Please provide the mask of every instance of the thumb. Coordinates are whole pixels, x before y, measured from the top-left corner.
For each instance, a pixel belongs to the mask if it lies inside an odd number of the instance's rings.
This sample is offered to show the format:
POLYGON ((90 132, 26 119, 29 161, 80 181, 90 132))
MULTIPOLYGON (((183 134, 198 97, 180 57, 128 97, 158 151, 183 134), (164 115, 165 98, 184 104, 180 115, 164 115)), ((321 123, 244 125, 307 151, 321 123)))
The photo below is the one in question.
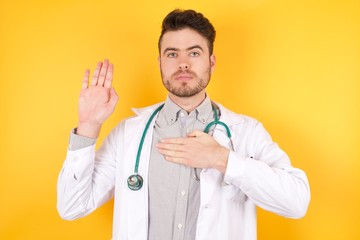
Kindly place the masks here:
POLYGON ((192 131, 192 132, 188 134, 188 137, 199 137, 204 135, 207 134, 203 132, 198 130, 196 130, 192 131))
POLYGON ((111 88, 110 91, 109 105, 115 106, 119 98, 114 88, 111 88))

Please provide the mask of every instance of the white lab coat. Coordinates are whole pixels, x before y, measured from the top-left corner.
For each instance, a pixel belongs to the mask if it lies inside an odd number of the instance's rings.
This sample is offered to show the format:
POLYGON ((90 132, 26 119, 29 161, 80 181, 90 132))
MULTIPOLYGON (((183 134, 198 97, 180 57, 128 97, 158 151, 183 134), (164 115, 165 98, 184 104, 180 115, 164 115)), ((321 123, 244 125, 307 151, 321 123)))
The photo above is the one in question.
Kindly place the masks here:
MULTIPOLYGON (((225 122, 231 130, 235 151, 230 152, 226 173, 222 174, 214 169, 204 169, 200 175, 200 185, 201 197, 196 236, 196 240, 256 240, 256 206, 283 216, 291 218, 300 218, 306 213, 310 198, 310 191, 306 175, 303 171, 292 167, 287 155, 275 144, 261 124, 254 119, 233 113, 219 104, 221 114, 221 121, 225 122)), ((70 220, 85 216, 115 196, 114 203, 113 240, 146 240, 148 231, 148 170, 151 145, 153 131, 149 130, 144 142, 139 168, 139 173, 144 179, 144 184, 140 191, 131 191, 127 186, 127 179, 133 172, 138 147, 144 127, 151 114, 158 105, 136 110, 137 116, 122 121, 108 136, 95 155, 95 146, 88 147, 74 151, 68 151, 66 159, 58 181, 58 210, 62 218, 70 220)), ((228 146, 229 140, 222 126, 218 125, 213 136, 221 145, 228 146)), ((153 127, 154 122, 149 129, 153 127)))

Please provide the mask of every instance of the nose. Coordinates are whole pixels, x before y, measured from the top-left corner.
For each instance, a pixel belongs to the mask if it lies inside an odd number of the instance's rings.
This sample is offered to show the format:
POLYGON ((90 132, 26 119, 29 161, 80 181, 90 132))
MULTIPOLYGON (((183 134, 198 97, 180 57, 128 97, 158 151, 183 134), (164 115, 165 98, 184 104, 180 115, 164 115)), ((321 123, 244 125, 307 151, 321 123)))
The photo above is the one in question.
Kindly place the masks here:
POLYGON ((190 68, 189 64, 185 63, 181 63, 180 65, 179 63, 179 69, 182 70, 188 70, 190 68))

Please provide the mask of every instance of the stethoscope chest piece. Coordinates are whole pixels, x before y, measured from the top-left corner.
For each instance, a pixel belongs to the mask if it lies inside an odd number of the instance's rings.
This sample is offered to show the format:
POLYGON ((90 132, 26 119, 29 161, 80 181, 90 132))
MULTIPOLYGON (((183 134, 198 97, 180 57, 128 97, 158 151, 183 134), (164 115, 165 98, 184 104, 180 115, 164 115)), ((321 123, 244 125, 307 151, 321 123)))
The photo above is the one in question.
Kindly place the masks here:
POLYGON ((140 189, 141 189, 141 188, 143 184, 143 179, 140 175, 136 174, 129 176, 127 180, 127 182, 129 189, 136 191, 140 189))

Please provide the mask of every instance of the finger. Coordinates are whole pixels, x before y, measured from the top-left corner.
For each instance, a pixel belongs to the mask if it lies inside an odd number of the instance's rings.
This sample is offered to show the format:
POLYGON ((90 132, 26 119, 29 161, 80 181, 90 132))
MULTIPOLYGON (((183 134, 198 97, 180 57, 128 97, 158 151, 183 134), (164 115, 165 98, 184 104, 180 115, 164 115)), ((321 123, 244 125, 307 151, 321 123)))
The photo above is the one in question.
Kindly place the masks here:
POLYGON ((188 134, 188 137, 197 137, 205 135, 206 133, 203 132, 198 130, 196 130, 192 131, 192 132, 188 134))
POLYGON ((188 165, 188 160, 187 162, 186 158, 178 157, 164 156, 165 160, 167 160, 167 161, 179 164, 188 165))
POLYGON ((167 138, 160 140, 160 143, 178 144, 186 144, 187 142, 187 138, 183 138, 181 137, 179 138, 167 138))
POLYGON ((105 88, 111 88, 113 76, 113 71, 114 67, 113 64, 110 63, 108 69, 105 80, 104 85, 105 88))
POLYGON ((100 75, 99 76, 97 85, 100 86, 104 86, 104 82, 107 74, 109 62, 108 59, 105 59, 101 69, 100 71, 100 75))
POLYGON ((86 89, 88 87, 89 79, 90 71, 89 69, 85 69, 87 70, 85 71, 82 83, 82 85, 81 89, 86 89))
POLYGON ((158 149, 159 153, 163 155, 165 157, 181 158, 184 157, 185 153, 177 151, 168 150, 164 149, 158 149))
POLYGON ((157 143, 156 146, 159 150, 170 151, 178 152, 182 152, 186 151, 186 149, 185 145, 180 144, 164 143, 157 143))
POLYGON ((100 70, 102 66, 102 62, 98 62, 97 66, 92 77, 91 84, 91 86, 95 86, 97 85, 99 76, 100 70))
POLYGON ((180 157, 164 156, 165 160, 166 160, 170 162, 181 164, 185 164, 185 159, 181 157, 180 157))

